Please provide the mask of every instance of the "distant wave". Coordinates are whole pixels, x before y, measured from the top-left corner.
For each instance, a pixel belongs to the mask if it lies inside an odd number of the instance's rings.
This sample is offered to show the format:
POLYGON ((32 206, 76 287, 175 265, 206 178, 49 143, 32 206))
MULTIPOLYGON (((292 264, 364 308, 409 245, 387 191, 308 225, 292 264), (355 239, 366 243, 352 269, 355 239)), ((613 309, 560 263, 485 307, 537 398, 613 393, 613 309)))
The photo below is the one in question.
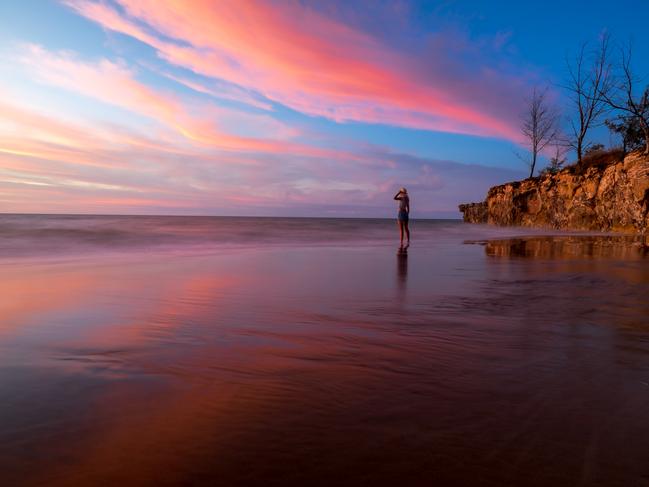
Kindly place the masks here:
MULTIPOLYGON (((210 249, 225 246, 312 245, 395 245, 399 236, 393 220, 387 219, 288 218, 242 217, 127 216, 71 215, 18 215, 0 214, 0 253, 2 257, 37 255, 73 255, 87 252, 201 248, 210 249)), ((412 224, 413 239, 420 243, 435 245, 447 242, 501 238, 519 235, 542 234, 549 232, 528 229, 504 228, 467 224, 454 220, 414 220, 412 224)))
MULTIPOLYGON (((360 241, 365 243, 384 242, 395 235, 393 224, 389 220, 281 218, 142 216, 34 215, 0 215, 0 252, 5 256, 63 253, 67 254, 103 250, 111 251, 161 248, 214 247, 223 245, 321 244, 326 243, 360 241)), ((429 227, 435 223, 426 223, 425 227, 429 227)))

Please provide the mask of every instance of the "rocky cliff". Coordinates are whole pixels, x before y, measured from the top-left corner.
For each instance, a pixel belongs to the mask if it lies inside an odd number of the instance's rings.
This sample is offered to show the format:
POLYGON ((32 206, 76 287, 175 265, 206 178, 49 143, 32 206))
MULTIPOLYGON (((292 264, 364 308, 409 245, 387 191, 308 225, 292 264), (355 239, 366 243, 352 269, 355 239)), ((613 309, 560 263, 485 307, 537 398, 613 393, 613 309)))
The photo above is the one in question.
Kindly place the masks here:
POLYGON ((485 202, 459 205, 466 222, 557 228, 562 229, 612 231, 643 233, 649 231, 649 157, 634 153, 626 156, 596 161, 584 169, 571 167, 558 172, 490 188, 485 202))

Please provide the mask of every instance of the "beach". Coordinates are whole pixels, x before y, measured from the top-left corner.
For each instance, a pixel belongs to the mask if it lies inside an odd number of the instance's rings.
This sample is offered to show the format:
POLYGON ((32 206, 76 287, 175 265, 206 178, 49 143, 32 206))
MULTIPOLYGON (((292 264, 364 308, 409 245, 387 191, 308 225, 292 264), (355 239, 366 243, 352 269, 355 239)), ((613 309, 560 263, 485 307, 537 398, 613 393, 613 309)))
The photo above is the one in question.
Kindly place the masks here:
POLYGON ((450 220, 412 220, 412 244, 401 252, 394 220, 360 219, 0 215, 0 469, 5 485, 566 485, 649 485, 649 254, 642 238, 472 225, 450 220))

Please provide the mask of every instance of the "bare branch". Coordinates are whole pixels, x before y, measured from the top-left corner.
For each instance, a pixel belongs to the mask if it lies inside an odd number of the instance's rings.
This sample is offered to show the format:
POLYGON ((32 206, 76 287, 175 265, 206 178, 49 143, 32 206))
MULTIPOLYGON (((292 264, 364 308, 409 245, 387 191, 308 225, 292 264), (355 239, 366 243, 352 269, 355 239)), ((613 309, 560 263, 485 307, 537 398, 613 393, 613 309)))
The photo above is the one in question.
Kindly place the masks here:
POLYGON ((637 124, 644 135, 645 149, 645 154, 649 154, 649 86, 647 86, 641 95, 637 95, 635 87, 638 81, 631 68, 632 52, 632 46, 630 42, 626 49, 622 49, 620 57, 621 59, 619 69, 620 73, 615 77, 612 85, 612 89, 608 91, 601 89, 599 95, 609 107, 627 114, 621 117, 625 121, 626 128, 620 126, 618 130, 625 130, 630 133, 632 132, 633 124, 637 124))
POLYGON ((554 141, 558 133, 558 121, 559 117, 556 109, 547 102, 547 88, 541 91, 535 87, 532 92, 531 96, 527 102, 527 108, 525 113, 522 118, 521 131, 528 143, 531 157, 528 163, 530 167, 530 177, 533 176, 538 156, 548 145, 554 141))
POLYGON ((602 115, 608 110, 610 105, 605 101, 604 96, 608 95, 612 88, 611 66, 609 61, 610 41, 610 35, 606 33, 602 36, 599 46, 592 54, 593 58, 588 67, 585 66, 587 53, 586 44, 582 44, 573 65, 568 64, 569 79, 567 88, 571 94, 571 99, 577 115, 570 120, 572 132, 569 144, 577 151, 578 163, 581 163, 583 153, 586 147, 585 142, 589 129, 597 125, 602 115))

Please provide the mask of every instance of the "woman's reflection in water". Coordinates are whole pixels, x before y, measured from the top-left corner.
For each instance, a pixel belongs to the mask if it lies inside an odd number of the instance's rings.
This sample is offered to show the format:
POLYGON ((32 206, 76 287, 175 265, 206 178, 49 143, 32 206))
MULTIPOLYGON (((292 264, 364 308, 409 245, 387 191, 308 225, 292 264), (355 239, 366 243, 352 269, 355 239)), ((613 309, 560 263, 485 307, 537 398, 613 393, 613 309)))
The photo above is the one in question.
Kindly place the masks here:
POLYGON ((398 298, 402 303, 406 288, 408 268, 408 250, 409 244, 399 246, 397 253, 397 280, 398 298))

